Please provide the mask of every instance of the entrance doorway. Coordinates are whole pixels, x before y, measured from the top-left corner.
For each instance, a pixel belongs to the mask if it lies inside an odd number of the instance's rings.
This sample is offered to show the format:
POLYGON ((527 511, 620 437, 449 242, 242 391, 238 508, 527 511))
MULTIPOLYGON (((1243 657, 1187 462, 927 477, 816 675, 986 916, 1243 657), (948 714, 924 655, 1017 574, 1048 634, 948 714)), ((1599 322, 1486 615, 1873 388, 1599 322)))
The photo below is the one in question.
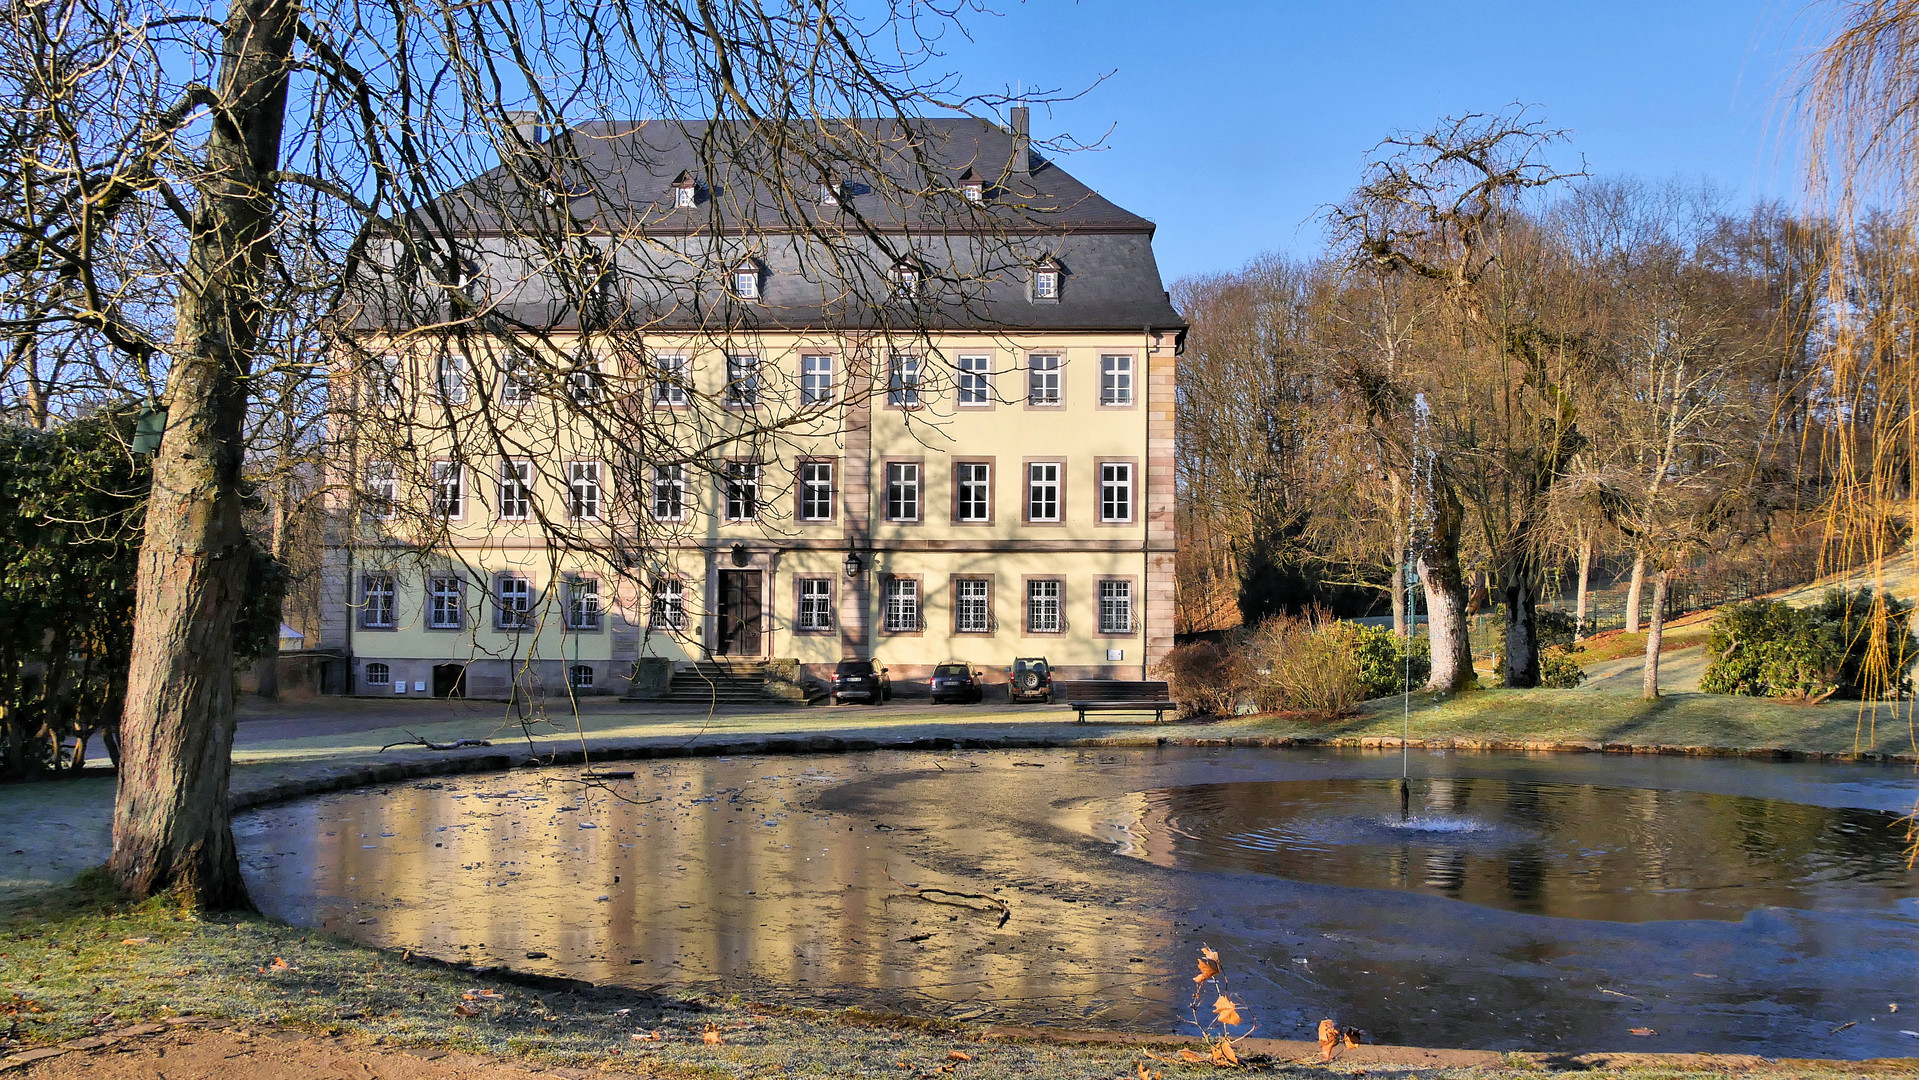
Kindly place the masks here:
POLYGON ((465 683, 465 665, 455 664, 440 664, 433 667, 433 697, 441 698, 464 697, 466 692, 465 683))
POLYGON ((757 570, 720 570, 716 654, 728 656, 759 656, 762 650, 762 573, 757 570))

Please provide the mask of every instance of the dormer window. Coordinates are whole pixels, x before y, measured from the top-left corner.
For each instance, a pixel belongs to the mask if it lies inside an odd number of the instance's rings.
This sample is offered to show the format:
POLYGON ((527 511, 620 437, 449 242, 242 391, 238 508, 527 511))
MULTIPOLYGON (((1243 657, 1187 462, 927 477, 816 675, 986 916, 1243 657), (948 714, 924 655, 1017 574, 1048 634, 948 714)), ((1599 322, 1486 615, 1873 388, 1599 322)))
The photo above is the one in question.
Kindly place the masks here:
POLYGON ((756 300, 760 299, 761 277, 761 270, 758 264, 750 260, 737 265, 733 273, 733 292, 735 297, 742 300, 756 300))
POLYGON ((986 189, 984 180, 969 169, 960 176, 958 181, 961 193, 967 202, 976 205, 985 203, 986 189))
POLYGON ((1037 301, 1057 301, 1060 295, 1062 272, 1058 265, 1049 262, 1040 265, 1034 269, 1032 279, 1032 298, 1037 301))
POLYGON ((822 206, 833 207, 840 206, 844 193, 844 185, 836 179, 829 178, 821 183, 819 187, 819 201, 822 206))
POLYGON ((690 209, 696 206, 698 190, 697 180, 688 172, 684 170, 673 182, 673 207, 680 209, 690 209))
POLYGON ((894 269, 895 291, 900 297, 909 298, 915 297, 919 294, 922 276, 918 268, 908 264, 899 264, 894 269))

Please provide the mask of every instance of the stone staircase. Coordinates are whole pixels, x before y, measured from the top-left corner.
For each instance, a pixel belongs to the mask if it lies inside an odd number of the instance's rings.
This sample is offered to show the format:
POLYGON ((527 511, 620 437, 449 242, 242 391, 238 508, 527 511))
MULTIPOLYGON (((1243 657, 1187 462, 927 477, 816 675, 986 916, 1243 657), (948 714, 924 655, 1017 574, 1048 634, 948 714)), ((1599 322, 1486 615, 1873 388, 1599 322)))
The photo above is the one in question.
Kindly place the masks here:
POLYGON ((765 663, 758 661, 716 659, 697 662, 693 670, 675 670, 665 700, 670 703, 697 705, 759 705, 767 703, 765 663))

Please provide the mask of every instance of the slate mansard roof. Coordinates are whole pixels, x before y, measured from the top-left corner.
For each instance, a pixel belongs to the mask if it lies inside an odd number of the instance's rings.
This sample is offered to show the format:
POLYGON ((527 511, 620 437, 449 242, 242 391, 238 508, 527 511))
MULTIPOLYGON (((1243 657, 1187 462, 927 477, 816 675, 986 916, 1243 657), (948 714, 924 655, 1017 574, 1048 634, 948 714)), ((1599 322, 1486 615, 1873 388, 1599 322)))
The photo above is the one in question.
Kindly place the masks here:
MULTIPOLYGON (((857 166, 820 177, 770 165, 743 170, 755 177, 782 171, 791 177, 785 199, 773 198, 765 182, 709 165, 714 157, 738 158, 740 146, 715 155, 702 149, 730 134, 700 122, 598 123, 569 128, 543 143, 555 165, 510 171, 500 166, 441 197, 432 208, 478 269, 486 309, 516 323, 559 330, 580 326, 580 315, 552 271, 554 240, 565 232, 597 248, 613 269, 595 324, 665 330, 848 330, 909 327, 917 329, 1182 331, 1185 323, 1169 302, 1151 247, 1154 224, 1107 201, 1056 164, 1028 151, 1028 168, 1017 168, 1015 135, 983 120, 964 118, 916 120, 909 133, 892 122, 857 121, 891 179, 862 176, 857 166), (899 297, 889 277, 909 265, 927 282, 917 298, 899 297), (1062 274, 1056 299, 1035 298, 1031 275, 1042 267, 1062 274), (734 272, 757 272, 761 295, 747 302, 732 294, 734 272), (967 203, 961 191, 968 182, 985 185, 984 203, 967 203), (675 185, 695 185, 695 205, 677 207, 675 185), (535 191, 521 178, 544 169, 548 177, 535 191), (837 188, 837 206, 817 197, 824 183, 837 188), (529 228, 514 225, 516 212, 542 223, 529 228)), ((369 297, 357 322, 364 330, 419 323, 413 300, 369 297)))

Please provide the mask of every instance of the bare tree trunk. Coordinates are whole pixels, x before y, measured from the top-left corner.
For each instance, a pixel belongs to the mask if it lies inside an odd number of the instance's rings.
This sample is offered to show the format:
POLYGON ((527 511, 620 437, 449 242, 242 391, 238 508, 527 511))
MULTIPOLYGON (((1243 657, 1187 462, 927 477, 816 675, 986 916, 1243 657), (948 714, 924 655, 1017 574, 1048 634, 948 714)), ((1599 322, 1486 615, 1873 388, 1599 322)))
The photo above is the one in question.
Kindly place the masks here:
POLYGON ((174 358, 167 389, 168 427, 155 458, 137 581, 134 641, 122 728, 111 869, 118 883, 137 898, 170 891, 203 910, 249 906, 233 843, 227 803, 233 724, 233 629, 249 570, 240 494, 246 383, 261 328, 261 297, 273 224, 274 188, 268 177, 278 168, 291 50, 299 9, 294 0, 237 0, 229 7, 205 164, 177 301, 174 358))
POLYGON ((1420 574, 1425 593, 1432 664, 1429 690, 1454 693, 1471 687, 1475 682, 1466 614, 1467 587, 1459 565, 1458 550, 1462 511, 1457 496, 1444 487, 1435 492, 1433 535, 1419 555, 1420 574))
POLYGON ((1659 698, 1658 684, 1660 652, 1665 612, 1668 596, 1669 572, 1662 570, 1655 575, 1654 592, 1647 635, 1642 688, 1643 697, 1649 700, 1659 698))
POLYGON ((1624 619, 1625 623, 1624 632, 1630 634, 1638 634, 1640 627, 1640 614, 1642 590, 1647 562, 1646 552, 1642 550, 1636 552, 1626 603, 1624 619))
POLYGON ((1508 688, 1530 688, 1538 686, 1541 676, 1536 614, 1536 591, 1533 586, 1533 575, 1527 567, 1509 565, 1503 574, 1503 592, 1506 607, 1503 685, 1508 688))
POLYGON ((1589 600, 1589 583, 1593 552, 1591 531, 1582 529, 1579 544, 1576 611, 1574 642, 1582 641, 1587 636, 1589 600))

